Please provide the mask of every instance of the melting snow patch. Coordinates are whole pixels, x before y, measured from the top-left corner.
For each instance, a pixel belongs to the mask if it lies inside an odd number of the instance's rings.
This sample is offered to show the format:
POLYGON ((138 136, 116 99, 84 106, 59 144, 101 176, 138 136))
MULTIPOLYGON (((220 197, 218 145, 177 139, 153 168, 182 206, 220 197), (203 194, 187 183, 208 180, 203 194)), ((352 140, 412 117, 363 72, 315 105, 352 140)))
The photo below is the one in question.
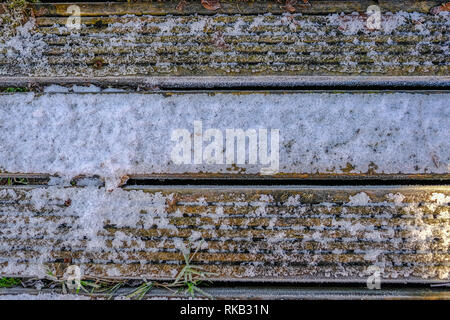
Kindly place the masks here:
POLYGON ((431 201, 435 201, 438 205, 449 205, 450 201, 450 196, 446 196, 445 194, 439 193, 433 193, 431 197, 430 198, 431 201))
POLYGON ((405 196, 399 193, 393 194, 391 194, 391 193, 387 195, 388 199, 392 200, 393 201, 395 205, 401 205, 403 201, 405 198, 405 196))
POLYGON ((366 193, 362 192, 361 192, 357 194, 349 197, 350 201, 346 204, 348 205, 351 206, 365 206, 370 202, 370 198, 369 197, 366 193))

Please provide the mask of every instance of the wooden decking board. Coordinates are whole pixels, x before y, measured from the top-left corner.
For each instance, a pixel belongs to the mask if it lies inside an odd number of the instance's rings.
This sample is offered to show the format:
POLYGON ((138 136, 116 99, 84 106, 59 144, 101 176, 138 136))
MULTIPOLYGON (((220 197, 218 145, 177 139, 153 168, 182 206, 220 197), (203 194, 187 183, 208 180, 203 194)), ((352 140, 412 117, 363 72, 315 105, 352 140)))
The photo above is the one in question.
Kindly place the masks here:
MULTIPOLYGON (((345 30, 341 30, 341 23, 330 23, 328 16, 295 15, 291 20, 283 16, 247 16, 237 15, 197 16, 190 15, 181 17, 172 16, 158 17, 128 17, 124 19, 106 17, 102 25, 92 24, 71 32, 51 26, 52 20, 59 27, 64 26, 64 19, 53 17, 38 18, 36 28, 30 31, 34 40, 15 38, 26 43, 31 54, 14 56, 15 50, 7 45, 0 49, 0 76, 20 77, 77 77, 81 78, 104 77, 148 77, 169 76, 173 77, 192 76, 198 77, 213 76, 225 77, 236 76, 392 76, 400 77, 433 76, 447 77, 449 73, 448 37, 446 25, 447 17, 425 15, 420 23, 408 19, 391 33, 384 32, 347 34, 345 30), (198 28, 199 23, 205 25, 194 33, 191 28, 198 28), (124 24, 107 24, 114 21, 128 22, 124 24), (131 29, 129 22, 139 23, 131 29), (420 30, 424 25, 427 33, 420 30)), ((339 18, 345 26, 345 19, 356 19, 350 15, 339 18)), ((87 23, 93 23, 92 19, 84 19, 87 23)))
POLYGON ((32 90, 39 90, 41 86, 47 86, 52 84, 65 85, 87 85, 92 84, 102 87, 109 87, 114 86, 123 87, 131 91, 137 88, 144 90, 191 89, 204 90, 217 89, 236 89, 257 88, 265 90, 271 89, 287 89, 307 87, 315 87, 319 90, 331 88, 361 89, 369 86, 374 90, 387 88, 401 90, 408 89, 426 88, 430 90, 450 87, 450 76, 287 76, 283 75, 273 76, 261 75, 263 76, 230 76, 226 77, 216 76, 142 76, 138 77, 134 76, 82 77, 51 77, 47 76, 37 77, 22 77, 0 76, 0 87, 25 86, 32 90))
MULTIPOLYGON (((267 13, 278 14, 287 13, 284 3, 279 3, 274 0, 251 1, 237 0, 220 1, 221 8, 213 11, 205 9, 201 4, 199 0, 188 0, 182 11, 177 8, 179 1, 174 0, 170 1, 149 1, 134 3, 126 2, 78 2, 83 16, 95 16, 118 15, 134 14, 141 15, 165 15, 169 14, 178 15, 196 14, 207 15, 212 15, 218 13, 250 15, 255 14, 263 14, 267 13)), ((442 4, 442 1, 434 0, 419 1, 405 0, 396 1, 386 0, 379 1, 365 0, 330 1, 322 0, 309 0, 311 5, 305 5, 300 1, 294 6, 297 12, 305 14, 323 14, 344 12, 348 13, 357 12, 365 12, 370 5, 377 5, 381 8, 382 12, 395 12, 399 11, 428 13, 431 8, 442 4)), ((69 3, 44 3, 32 4, 32 6, 35 16, 51 15, 52 16, 68 16, 67 8, 76 1, 69 3)))
MULTIPOLYGON (((164 174, 129 174, 124 182, 124 186, 142 185, 175 184, 184 184, 188 185, 194 182, 198 185, 199 181, 204 184, 218 184, 222 183, 239 185, 252 183, 255 184, 279 185, 301 185, 319 183, 331 185, 335 185, 339 183, 348 185, 357 184, 365 184, 369 185, 378 184, 407 184, 411 185, 416 184, 446 184, 450 178, 450 174, 389 174, 367 173, 343 173, 325 174, 327 173, 315 174, 285 173, 278 175, 239 174, 207 173, 186 173, 182 174, 172 173, 173 174, 166 173, 164 174)), ((20 179, 25 179, 27 187, 43 185, 47 185, 51 176, 47 174, 13 173, 2 172, 0 175, 0 181, 4 181, 3 185, 7 184, 7 179, 19 179, 19 183, 15 183, 16 187, 24 184, 20 183, 20 179)), ((103 181, 102 177, 94 176, 82 176, 73 177, 72 181, 75 185, 83 178, 95 180, 101 185, 103 181)))
MULTIPOLYGON (((189 32, 187 26, 193 22, 204 21, 211 22, 202 28, 205 32, 210 34, 216 31, 225 31, 227 27, 231 26, 237 22, 250 26, 249 31, 262 33, 269 31, 284 31, 287 29, 299 31, 305 31, 314 32, 315 26, 320 25, 323 31, 331 32, 337 29, 330 23, 324 22, 350 22, 354 15, 343 15, 339 18, 330 20, 331 15, 323 16, 299 15, 293 14, 289 19, 274 15, 254 16, 228 15, 217 15, 209 17, 203 17, 195 15, 181 16, 133 16, 128 15, 123 17, 114 15, 102 17, 80 17, 80 21, 86 28, 77 30, 77 34, 86 34, 88 30, 92 33, 97 33, 107 30, 115 31, 121 34, 127 31, 132 31, 134 27, 131 23, 136 23, 142 32, 148 34, 152 34, 161 29, 160 24, 166 21, 176 20, 179 24, 175 26, 171 26, 171 29, 181 32, 189 32), (264 23, 262 24, 252 24, 256 21, 264 23), (126 24, 130 24, 121 28, 121 24, 126 24)), ((67 23, 67 18, 59 17, 37 17, 34 21, 36 25, 48 34, 54 34, 67 35, 71 33, 64 29, 58 30, 57 26, 64 25, 67 23)), ((443 17, 430 15, 422 15, 421 23, 426 22, 431 31, 445 30, 445 26, 442 25, 443 17)), ((403 31, 411 30, 410 25, 397 25, 398 30, 403 31)), ((396 16, 391 13, 385 17, 387 23, 396 16)), ((412 19, 404 18, 407 22, 412 19)), ((345 28, 341 28, 340 31, 345 31, 345 28)), ((352 19, 359 21, 356 17, 352 19)), ((367 36, 371 36, 368 32, 367 36)), ((363 23, 363 18, 360 18, 363 23)))
POLYGON ((277 175, 259 175, 249 174, 193 173, 177 174, 132 174, 128 175, 128 184, 132 186, 134 184, 146 184, 144 183, 158 184, 158 181, 164 181, 164 184, 168 184, 172 181, 188 184, 199 180, 206 184, 223 182, 231 185, 235 181, 237 186, 245 181, 258 183, 260 184, 265 181, 269 184, 277 185, 290 183, 291 184, 307 184, 313 182, 323 181, 324 183, 335 184, 342 181, 348 184, 364 183, 369 184, 378 181, 382 184, 385 181, 392 181, 393 184, 402 182, 412 184, 418 182, 429 184, 433 181, 437 183, 445 184, 450 178, 450 174, 418 174, 414 175, 402 174, 353 173, 341 173, 337 174, 317 173, 304 174, 298 173, 285 173, 277 175))
MULTIPOLYGON (((193 69, 197 69, 201 70, 205 73, 213 69, 204 59, 204 57, 178 57, 176 61, 174 57, 169 57, 161 56, 160 58, 150 57, 134 57, 127 61, 135 67, 140 67, 145 70, 152 70, 157 67, 158 63, 165 63, 174 65, 174 67, 183 70, 180 72, 188 72, 193 69)), ((332 65, 338 70, 343 68, 339 67, 339 61, 348 57, 344 54, 336 54, 323 54, 320 58, 314 57, 288 57, 274 58, 271 63, 284 63, 289 64, 291 70, 302 69, 305 64, 313 65, 320 64, 324 70, 328 65, 332 65)), ((47 57, 47 65, 51 68, 62 67, 73 63, 72 70, 78 70, 86 62, 91 68, 95 68, 96 59, 86 61, 83 56, 73 55, 69 57, 47 57)), ((262 70, 267 58, 263 55, 257 55, 249 57, 247 56, 239 57, 222 57, 214 59, 214 62, 220 64, 237 64, 242 67, 256 64, 256 70, 262 70)), ((447 58, 439 57, 432 53, 426 54, 424 52, 416 62, 422 64, 427 61, 434 62, 442 67, 427 68, 426 67, 416 69, 426 71, 433 69, 441 69, 440 75, 445 75, 448 68, 445 64, 447 58)), ((123 58, 109 54, 104 56, 112 66, 120 68, 124 65, 123 58)), ((394 54, 390 55, 386 54, 383 58, 389 59, 395 59, 399 63, 406 63, 410 61, 410 58, 406 56, 400 57, 394 54)), ((362 65, 367 65, 374 62, 372 58, 359 58, 358 63, 362 65)), ((0 59, 0 64, 7 65, 9 60, 7 59, 0 59)), ((40 63, 32 63, 30 67, 38 67, 40 63)), ((370 66, 367 67, 361 66, 362 70, 371 70, 370 66)), ((400 73, 400 67, 393 67, 392 69, 400 73)), ((273 72, 281 69, 277 67, 273 67, 273 72)))
MULTIPOLYGON (((76 182, 83 176, 73 177, 72 186, 47 186, 50 175, 0 172, 0 276, 41 277, 50 269, 59 278, 70 264, 80 266, 85 276, 118 279, 145 279, 171 281, 184 264, 183 246, 201 247, 192 262, 213 273, 214 287, 204 289, 215 298, 336 299, 450 299, 448 288, 429 289, 430 284, 449 282, 450 272, 450 202, 450 173, 387 174, 368 171, 364 173, 283 173, 271 176, 252 174, 188 173, 137 174, 124 177, 122 187, 105 191, 102 177, 94 177, 99 187, 83 187, 76 182), (381 269, 381 283, 391 286, 380 291, 363 289, 373 266, 381 269), (189 186, 189 180, 203 180, 205 185, 189 186), (222 282, 241 283, 234 288, 220 286, 222 282), (325 283, 338 283, 345 287, 321 287, 325 283), (7 179, 26 179, 26 186, 7 179), (157 179, 165 179, 164 184, 156 184, 157 179)), ((192 1, 181 11, 176 8, 180 1, 54 3, 47 1, 30 5, 36 25, 27 36, 14 38, 28 49, 27 54, 12 50, 7 38, 0 36, 0 88, 23 86, 40 93, 46 85, 89 85, 161 92, 169 95, 192 91, 216 93, 223 89, 236 94, 252 92, 318 92, 322 89, 354 93, 388 89, 394 92, 448 93, 450 64, 448 18, 429 14, 431 9, 444 1, 334 1, 310 0, 311 6, 296 5, 296 14, 287 14, 283 5, 274 1, 221 0, 221 10, 207 11, 198 0, 192 1), (367 7, 373 4, 380 6, 385 20, 389 12, 418 12, 425 15, 418 21, 409 18, 392 32, 361 32, 349 35, 339 24, 330 24, 329 14, 342 13, 342 23, 363 17, 367 7), (67 6, 80 4, 84 28, 70 32, 63 28, 68 17, 67 6), (194 32, 190 29, 202 19, 207 23, 194 32), (364 14, 354 19, 352 11, 364 14)), ((37 294, 32 289, 0 289, 0 294, 37 294)), ((167 293, 157 288, 147 298, 168 298, 167 293)), ((0 4, 0 19, 6 12, 0 4)))
MULTIPOLYGON (((94 30, 106 30, 111 24, 118 23, 125 23, 134 22, 147 23, 151 22, 155 23, 167 20, 168 17, 160 16, 139 16, 129 15, 125 16, 109 15, 110 16, 90 17, 81 16, 80 19, 81 24, 91 28, 94 30)), ((215 21, 218 25, 214 26, 216 30, 223 30, 225 26, 241 19, 252 22, 257 16, 245 15, 220 14, 210 17, 211 21, 215 21)), ((55 25, 65 25, 67 22, 67 17, 47 16, 34 17, 36 25, 42 28, 54 29, 55 25)), ((319 23, 324 22, 324 16, 304 15, 307 20, 298 19, 301 16, 293 14, 289 21, 299 22, 304 21, 319 23)), ((176 27, 180 31, 185 29, 184 23, 185 24, 192 20, 192 15, 187 15, 185 16, 177 16, 177 21, 182 23, 176 27)), ((429 24, 437 29, 441 27, 439 23, 440 20, 440 16, 426 15, 429 24)), ((280 21, 280 16, 274 15, 264 15, 262 21, 271 22, 280 21)), ((313 30, 311 25, 306 24, 301 26, 302 30, 313 30)), ((255 30, 263 30, 261 27, 253 26, 255 30)), ((332 30, 330 26, 323 26, 324 28, 329 27, 324 30, 332 30)), ((294 24, 291 28, 299 28, 300 26, 294 24)), ((212 26, 208 26, 207 30, 213 31, 212 26)), ((148 26, 148 30, 152 30, 152 26, 148 26)), ((348 17, 348 15, 344 15, 344 17, 348 17)), ((153 26, 153 28, 157 28, 157 26, 153 26)))
MULTIPOLYGON (((450 299, 450 295, 448 289, 444 288, 416 287, 411 288, 397 287, 391 287, 385 288, 381 285, 381 290, 370 290, 363 287, 363 284, 359 287, 328 287, 323 285, 319 287, 283 286, 269 286, 262 282, 259 286, 232 285, 234 286, 219 285, 202 287, 203 290, 216 299, 246 300, 251 299, 280 299, 284 300, 289 299, 305 299, 309 300, 320 299, 370 300, 375 299, 380 300, 403 299, 410 300, 435 300, 450 299)), ((44 299, 46 294, 62 293, 62 289, 44 289, 38 290, 30 288, 13 287, 8 289, 0 288, 0 297, 8 295, 33 295, 44 294, 44 299)), ((170 291, 160 288, 154 288, 148 292, 144 299, 178 299, 186 295, 178 295, 174 296, 170 291)), ((92 299, 108 299, 110 295, 97 293, 86 295, 80 291, 81 298, 92 299)), ((122 297, 128 295, 137 288, 125 286, 116 291, 115 296, 122 297)), ((203 299, 206 297, 197 296, 197 299, 203 299)))
MULTIPOLYGON (((83 93, 5 94, 0 96, 3 113, 11 119, 4 125, 14 127, 28 123, 34 127, 34 113, 30 113, 30 108, 44 108, 50 112, 37 129, 40 137, 40 131, 53 141, 59 155, 54 162, 54 154, 47 149, 47 141, 28 139, 18 130, 5 130, 3 138, 10 151, 1 158, 3 169, 12 172, 39 172, 63 176, 67 181, 78 175, 87 174, 101 174, 106 182, 118 186, 128 182, 132 185, 135 177, 149 179, 149 184, 155 184, 158 178, 167 174, 167 179, 183 176, 191 179, 242 179, 236 184, 243 184, 252 179, 261 179, 261 184, 269 185, 310 183, 315 184, 353 184, 378 184, 383 181, 388 184, 448 183, 447 154, 444 125, 448 122, 445 91, 408 92, 326 91, 311 93, 300 91, 218 91, 213 94, 200 91, 129 93, 102 93, 95 89, 98 93, 88 94, 83 93), (277 167, 270 177, 263 177, 262 164, 239 161, 236 166, 230 161, 214 165, 188 163, 183 166, 173 163, 171 156, 173 145, 170 140, 171 121, 163 125, 155 119, 166 118, 166 108, 171 107, 179 122, 172 128, 192 128, 193 121, 200 119, 206 123, 215 119, 215 128, 254 128, 263 124, 269 128, 291 128, 282 132, 277 167), (104 137, 90 145, 84 145, 83 133, 91 129, 90 125, 93 114, 84 110, 81 106, 95 104, 96 123, 109 116, 111 108, 125 111, 119 113, 116 121, 110 122, 98 132, 104 137), (70 117, 53 119, 59 108, 66 108, 69 114, 76 112, 77 131, 73 129, 73 123, 69 122, 65 134, 75 141, 79 141, 83 147, 74 149, 72 144, 61 143, 60 126, 65 126, 70 117), (111 156, 104 154, 99 154, 97 150, 110 150, 112 144, 121 146, 123 161, 130 164, 120 170, 104 165, 102 158, 111 156), (129 143, 109 135, 116 130, 141 133, 129 143), (33 150, 43 150, 40 162, 23 165, 16 165, 15 156, 36 159, 33 150), (331 110, 336 114, 361 114, 365 120, 355 117, 336 120, 336 116, 329 116, 331 110), (90 167, 79 165, 78 157, 66 157, 66 154, 91 159, 90 167), (336 129, 343 133, 345 144, 334 144, 336 129), (306 114, 310 118, 311 130, 302 129, 302 122, 306 114), (214 113, 206 113, 196 109, 195 105, 214 108, 214 113), (127 105, 132 104, 142 121, 126 120, 136 112, 127 105), (186 99, 192 102, 190 111, 186 118, 186 99), (380 113, 378 103, 383 101, 386 113, 380 113), (163 141, 167 139, 168 143, 154 144, 151 141, 163 141), (246 117, 235 117, 236 110, 246 117), (355 134, 359 134, 358 138, 364 142, 355 142, 355 134), (417 141, 429 141, 421 146, 417 145, 417 141), (390 114, 392 119, 386 123, 386 114, 390 114), (267 117, 274 109, 278 112, 273 116, 267 117), (130 125, 129 129, 124 127, 123 120, 130 125), (317 146, 315 139, 325 142, 317 146), (401 103, 405 109, 396 108, 401 103), (285 118, 279 118, 284 114, 290 114, 285 118), (144 131, 151 126, 153 131, 144 131), (379 136, 380 129, 386 132, 379 136), (149 171, 160 174, 149 175, 149 171), (315 124, 322 128, 319 132, 315 124)), ((7 173, 0 178, 9 178, 7 173)))
MULTIPOLYGON (((117 212, 118 217, 128 217, 118 225, 107 218, 95 235, 103 244, 101 248, 90 246, 89 229, 84 237, 84 225, 79 222, 81 212, 71 211, 72 203, 77 203, 78 189, 69 201, 61 197, 61 191, 53 188, 39 190, 39 203, 32 195, 34 189, 20 188, 2 188, 0 232, 1 241, 0 266, 2 273, 12 272, 8 267, 14 263, 23 267, 20 276, 35 276, 36 267, 44 265, 59 272, 67 265, 66 261, 81 266, 88 275, 95 276, 147 277, 154 279, 172 279, 183 261, 178 242, 197 243, 202 239, 204 244, 193 261, 218 274, 215 279, 249 281, 271 280, 276 281, 364 281, 364 275, 371 264, 383 264, 383 276, 387 282, 430 282, 445 279, 450 271, 448 240, 449 226, 448 203, 437 203, 430 198, 434 194, 450 195, 447 186, 415 187, 309 187, 251 188, 199 187, 193 188, 139 187, 146 192, 140 200, 133 200, 132 205, 142 213, 117 212), (165 218, 167 227, 143 226, 147 213, 154 205, 145 194, 166 196, 167 205, 161 216, 154 216, 156 225, 165 218), (369 196, 370 202, 365 205, 348 205, 349 198, 362 192, 369 196), (393 194, 402 194, 403 203, 393 202, 393 194), (81 232, 76 237, 74 231, 80 228, 81 232), (376 258, 367 258, 375 252, 376 258), (191 240, 194 233, 198 240, 191 240), (128 239, 123 244, 120 239, 128 239)), ((101 214, 100 207, 89 213, 92 219, 101 214)), ((135 192, 129 186, 124 193, 135 192)), ((129 208, 125 202, 123 208, 129 208)))

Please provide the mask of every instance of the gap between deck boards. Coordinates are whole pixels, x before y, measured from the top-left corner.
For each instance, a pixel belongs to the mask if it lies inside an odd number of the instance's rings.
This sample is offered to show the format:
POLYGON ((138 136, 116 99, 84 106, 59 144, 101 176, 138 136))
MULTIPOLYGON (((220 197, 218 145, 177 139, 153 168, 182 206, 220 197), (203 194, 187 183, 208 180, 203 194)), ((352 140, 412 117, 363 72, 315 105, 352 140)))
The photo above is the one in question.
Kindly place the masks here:
POLYGON ((252 76, 176 76, 124 77, 0 77, 0 87, 19 86, 43 86, 55 84, 62 85, 81 85, 92 84, 105 87, 112 86, 122 86, 146 90, 196 89, 216 90, 225 89, 252 89, 259 90, 282 89, 293 90, 297 88, 348 90, 356 89, 379 90, 385 89, 406 90, 437 89, 450 89, 450 76, 252 76))
MULTIPOLYGON (((218 285, 202 287, 202 290, 211 295, 213 299, 249 300, 250 299, 274 299, 291 300, 289 299, 319 300, 323 299, 332 300, 336 299, 343 300, 390 300, 394 299, 413 300, 423 300, 450 299, 450 291, 446 288, 416 287, 401 286, 384 288, 377 290, 370 290, 363 287, 339 286, 331 287, 326 285, 314 287, 300 286, 269 286, 262 283, 252 286, 239 284, 232 286, 222 286, 218 285)), ((43 298, 50 294, 62 294, 62 290, 56 289, 46 289, 38 290, 30 288, 22 288, 16 287, 8 289, 0 289, 0 301, 4 296, 29 295, 43 295, 43 298)), ((149 291, 143 299, 179 299, 187 296, 179 295, 174 295, 166 290, 160 288, 156 288, 149 291)), ((107 294, 99 294, 99 293, 88 295, 80 293, 80 298, 87 299, 110 299, 111 297, 107 294)), ((135 287, 122 287, 115 293, 115 297, 127 296, 137 288, 135 287)), ((206 299, 200 296, 195 299, 206 299)), ((64 299, 64 295, 59 297, 64 299)))

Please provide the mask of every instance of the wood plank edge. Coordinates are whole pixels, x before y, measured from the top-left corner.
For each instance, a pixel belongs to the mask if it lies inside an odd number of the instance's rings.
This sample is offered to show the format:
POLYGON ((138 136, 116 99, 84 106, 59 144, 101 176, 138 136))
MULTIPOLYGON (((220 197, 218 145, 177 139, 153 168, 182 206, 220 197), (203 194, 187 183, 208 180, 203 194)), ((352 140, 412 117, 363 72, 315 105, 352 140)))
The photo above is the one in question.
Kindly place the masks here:
MULTIPOLYGON (((272 286, 268 287, 263 285, 256 287, 242 285, 234 287, 223 287, 217 286, 201 288, 215 299, 306 299, 310 300, 323 299, 337 299, 356 300, 365 299, 369 300, 404 299, 414 300, 419 299, 427 299, 431 300, 440 299, 450 300, 450 291, 445 288, 414 288, 404 287, 375 290, 370 290, 363 287, 345 287, 344 285, 339 287, 329 287, 325 286, 317 287, 304 287, 298 286, 282 287, 272 286)), ((32 295, 45 294, 60 294, 63 292, 58 289, 45 289, 39 290, 28 288, 23 288, 15 287, 7 289, 0 289, 0 296, 28 294, 32 295)), ((156 298, 179 299, 184 296, 174 296, 171 292, 161 288, 155 288, 149 291, 145 298, 148 299, 156 298)), ((116 296, 125 296, 137 288, 125 287, 120 289, 116 292, 116 296)), ((95 299, 109 298, 107 294, 100 294, 84 295, 84 293, 79 293, 84 297, 91 297, 95 299)))
MULTIPOLYGON (((136 180, 141 182, 150 181, 158 181, 165 180, 166 182, 175 181, 181 185, 183 181, 196 180, 200 180, 208 184, 208 181, 214 182, 245 181, 255 181, 255 186, 260 182, 270 182, 274 184, 280 183, 281 184, 285 181, 296 182, 307 185, 310 181, 321 181, 325 182, 329 181, 331 185, 335 182, 347 182, 350 184, 357 182, 368 182, 379 181, 378 185, 388 181, 394 184, 402 182, 422 182, 425 184, 433 182, 445 185, 450 181, 450 173, 444 174, 426 174, 422 173, 416 174, 396 174, 342 173, 321 173, 317 174, 299 173, 285 173, 273 175, 246 174, 234 173, 224 174, 226 173, 153 173, 151 174, 132 174, 124 176, 124 181, 136 180)), ((48 180, 52 177, 58 177, 57 175, 53 175, 42 173, 13 173, 1 172, 0 179, 17 178, 44 180, 48 180)), ((100 176, 91 176, 79 175, 72 178, 72 180, 77 180, 81 178, 85 178, 103 180, 100 176)))
POLYGON ((22 77, 6 76, 8 77, 0 77, 0 87, 47 85, 55 84, 60 85, 75 85, 92 84, 100 86, 123 86, 149 88, 154 90, 163 89, 199 89, 256 88, 276 88, 287 89, 307 87, 328 88, 344 87, 350 89, 356 89, 364 87, 379 88, 437 88, 450 89, 450 76, 224 76, 134 76, 118 77, 112 76, 104 77, 22 77))

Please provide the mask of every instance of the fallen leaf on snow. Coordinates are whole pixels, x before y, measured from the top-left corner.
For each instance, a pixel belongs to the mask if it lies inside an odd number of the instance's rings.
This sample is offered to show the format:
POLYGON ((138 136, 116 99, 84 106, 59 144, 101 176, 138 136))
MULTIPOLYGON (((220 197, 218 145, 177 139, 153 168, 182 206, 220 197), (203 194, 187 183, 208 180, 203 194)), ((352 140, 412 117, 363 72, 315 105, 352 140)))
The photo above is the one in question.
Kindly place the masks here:
POLYGON ((204 8, 208 10, 216 10, 220 8, 221 8, 221 6, 218 0, 201 0, 201 3, 204 8))

